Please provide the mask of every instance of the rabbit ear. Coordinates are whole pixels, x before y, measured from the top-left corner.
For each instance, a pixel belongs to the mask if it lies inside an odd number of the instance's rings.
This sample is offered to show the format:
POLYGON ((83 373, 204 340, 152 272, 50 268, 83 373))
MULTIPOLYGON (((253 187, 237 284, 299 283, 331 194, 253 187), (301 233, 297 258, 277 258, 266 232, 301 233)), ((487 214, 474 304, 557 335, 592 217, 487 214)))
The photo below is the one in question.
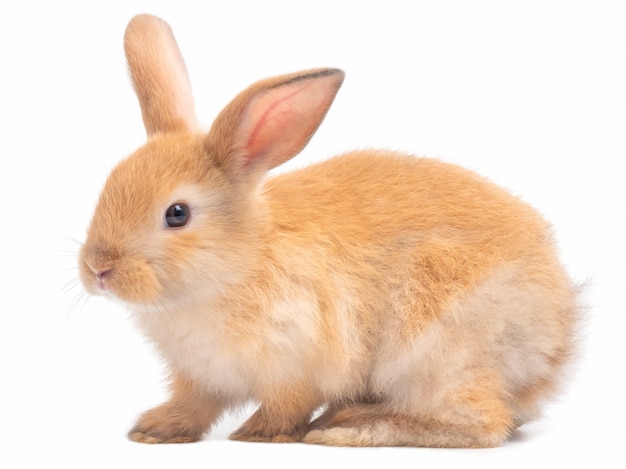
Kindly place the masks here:
POLYGON ((209 142, 214 148, 214 155, 222 165, 238 173, 267 171, 290 159, 301 151, 323 120, 344 78, 344 72, 336 69, 317 69, 258 82, 239 95, 220 113, 209 133, 209 142))
POLYGON ((144 14, 134 17, 128 24, 124 39, 124 47, 134 87, 139 100, 145 127, 148 135, 194 129, 197 125, 191 88, 183 58, 169 25, 164 21, 151 15, 144 14))

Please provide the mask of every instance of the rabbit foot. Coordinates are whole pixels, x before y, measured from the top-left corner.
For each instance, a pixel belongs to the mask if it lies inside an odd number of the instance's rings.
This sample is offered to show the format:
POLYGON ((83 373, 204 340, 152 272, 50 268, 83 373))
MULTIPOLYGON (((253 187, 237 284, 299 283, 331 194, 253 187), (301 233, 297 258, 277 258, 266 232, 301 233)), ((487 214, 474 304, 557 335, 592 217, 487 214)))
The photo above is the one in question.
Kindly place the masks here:
POLYGON ((136 442, 151 444, 168 443, 186 443, 198 441, 202 438, 203 434, 195 429, 185 428, 176 422, 145 422, 140 420, 136 426, 132 428, 128 434, 129 439, 136 442))
POLYGON ((306 434, 302 441, 308 444, 312 444, 332 446, 351 446, 355 447, 368 446, 377 446, 375 439, 370 433, 361 429, 354 428, 332 427, 334 428, 312 430, 306 434))
POLYGON ((338 446, 406 446, 470 448, 475 447, 492 447, 501 445, 510 433, 511 424, 505 409, 492 409, 491 414, 480 409, 484 412, 476 413, 474 422, 466 423, 472 413, 468 411, 463 414, 466 420, 463 424, 440 420, 434 417, 401 415, 389 412, 383 405, 373 405, 358 405, 341 409, 328 411, 310 424, 309 432, 302 438, 304 443, 338 446))
POLYGON ((374 408, 374 405, 365 405, 345 408, 330 408, 310 424, 308 433, 302 439, 303 443, 333 446, 379 446, 376 441, 377 437, 372 430, 366 425, 373 416, 366 416, 368 408, 374 408))
POLYGON ((230 439, 239 441, 260 442, 284 443, 301 441, 307 430, 308 426, 308 416, 288 416, 270 412, 261 407, 237 430, 230 435, 230 439))
POLYGON ((198 441, 200 438, 193 436, 177 435, 179 436, 164 437, 169 432, 164 432, 159 429, 154 429, 148 432, 144 432, 133 429, 128 434, 129 439, 136 442, 150 444, 173 443, 186 443, 198 441))
POLYGON ((170 400, 142 414, 135 425, 127 435, 130 440, 143 443, 186 443, 200 440, 222 413, 224 403, 208 396, 196 388, 193 383, 183 376, 173 373, 171 384, 171 395, 170 400))
POLYGON ((270 422, 261 422, 256 419, 252 423, 250 419, 236 431, 230 435, 230 439, 239 441, 285 443, 300 441, 306 432, 307 425, 305 421, 301 425, 287 426, 270 422))
POLYGON ((190 419, 181 419, 179 414, 173 412, 171 406, 164 404, 164 405, 151 410, 142 415, 135 426, 129 431, 128 438, 132 441, 151 444, 166 443, 185 443, 197 441, 201 439, 206 429, 204 425, 200 425, 190 419))
POLYGON ((297 442, 301 440, 302 436, 296 433, 289 434, 285 433, 272 434, 272 431, 264 431, 250 432, 240 429, 230 435, 229 438, 236 441, 259 442, 282 443, 286 443, 297 442))

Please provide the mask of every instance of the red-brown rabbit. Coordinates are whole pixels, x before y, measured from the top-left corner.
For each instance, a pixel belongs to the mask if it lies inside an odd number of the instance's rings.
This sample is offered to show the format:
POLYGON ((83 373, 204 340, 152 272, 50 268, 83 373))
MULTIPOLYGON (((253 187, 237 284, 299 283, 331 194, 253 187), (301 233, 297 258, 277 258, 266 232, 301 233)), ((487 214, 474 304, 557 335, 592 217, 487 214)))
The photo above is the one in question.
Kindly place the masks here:
POLYGON ((237 440, 312 443, 357 446, 489 447, 502 444, 516 427, 538 416, 541 404, 556 393, 563 369, 570 359, 577 313, 575 288, 559 261, 549 225, 528 205, 476 174, 451 164, 389 151, 356 151, 295 171, 267 178, 267 172, 299 153, 324 118, 345 76, 337 69, 317 69, 260 81, 242 92, 218 116, 208 133, 198 128, 186 68, 168 24, 150 15, 139 15, 129 23, 124 45, 149 140, 111 172, 101 195, 80 256, 81 279, 89 293, 114 297, 124 302, 148 338, 155 344, 171 374, 171 397, 164 404, 143 414, 128 436, 135 441, 153 443, 194 441, 202 438, 225 411, 254 401, 259 408, 231 437, 237 440))

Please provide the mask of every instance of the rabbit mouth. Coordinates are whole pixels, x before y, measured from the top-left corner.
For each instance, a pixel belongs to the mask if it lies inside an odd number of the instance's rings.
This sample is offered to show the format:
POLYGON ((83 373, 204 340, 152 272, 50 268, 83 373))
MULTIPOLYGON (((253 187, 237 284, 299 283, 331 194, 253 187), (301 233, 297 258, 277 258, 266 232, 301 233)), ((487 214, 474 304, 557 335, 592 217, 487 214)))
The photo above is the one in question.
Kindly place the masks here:
POLYGON ((96 295, 101 295, 115 298, 125 303, 141 304, 154 302, 159 296, 161 289, 160 284, 153 269, 145 262, 139 259, 127 257, 109 256, 103 256, 94 249, 86 249, 81 264, 81 277, 83 284, 89 293, 96 295))
POLYGON ((113 269, 111 268, 102 270, 94 269, 90 266, 89 266, 93 273, 95 277, 95 287, 98 292, 104 293, 109 292, 109 279, 113 273, 113 269))

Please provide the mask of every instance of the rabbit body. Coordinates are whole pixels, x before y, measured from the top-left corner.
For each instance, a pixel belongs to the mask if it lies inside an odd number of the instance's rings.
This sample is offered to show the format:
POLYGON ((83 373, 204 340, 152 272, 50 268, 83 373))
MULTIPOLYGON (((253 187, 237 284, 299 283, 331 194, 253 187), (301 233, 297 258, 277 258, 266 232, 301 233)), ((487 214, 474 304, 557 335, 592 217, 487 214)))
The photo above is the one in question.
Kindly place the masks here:
MULTIPOLYGON (((115 167, 105 186, 80 257, 81 279, 90 293, 110 295, 125 302, 140 326, 160 351, 171 373, 172 393, 168 402, 143 414, 128 436, 142 442, 182 442, 199 440, 226 410, 254 401, 259 409, 232 435, 233 439, 259 441, 298 441, 336 445, 365 446, 395 445, 464 447, 501 445, 516 427, 538 416, 542 401, 553 396, 571 354, 577 314, 575 289, 559 262, 549 225, 530 206, 468 170, 436 160, 385 151, 356 151, 298 170, 265 178, 265 172, 299 152, 321 121, 344 75, 335 70, 317 70, 260 82, 243 92, 222 112, 207 135, 194 128, 193 107, 187 100, 177 106, 181 92, 167 93, 185 74, 159 71, 145 79, 145 63, 133 58, 132 43, 129 59, 150 139, 145 146, 115 167), (163 225, 163 212, 181 200, 191 209, 186 225, 172 229, 163 225), (144 88, 159 89, 166 96, 142 95, 144 88)), ((175 52, 169 29, 162 21, 145 15, 132 20, 129 30, 151 31, 175 52)))

